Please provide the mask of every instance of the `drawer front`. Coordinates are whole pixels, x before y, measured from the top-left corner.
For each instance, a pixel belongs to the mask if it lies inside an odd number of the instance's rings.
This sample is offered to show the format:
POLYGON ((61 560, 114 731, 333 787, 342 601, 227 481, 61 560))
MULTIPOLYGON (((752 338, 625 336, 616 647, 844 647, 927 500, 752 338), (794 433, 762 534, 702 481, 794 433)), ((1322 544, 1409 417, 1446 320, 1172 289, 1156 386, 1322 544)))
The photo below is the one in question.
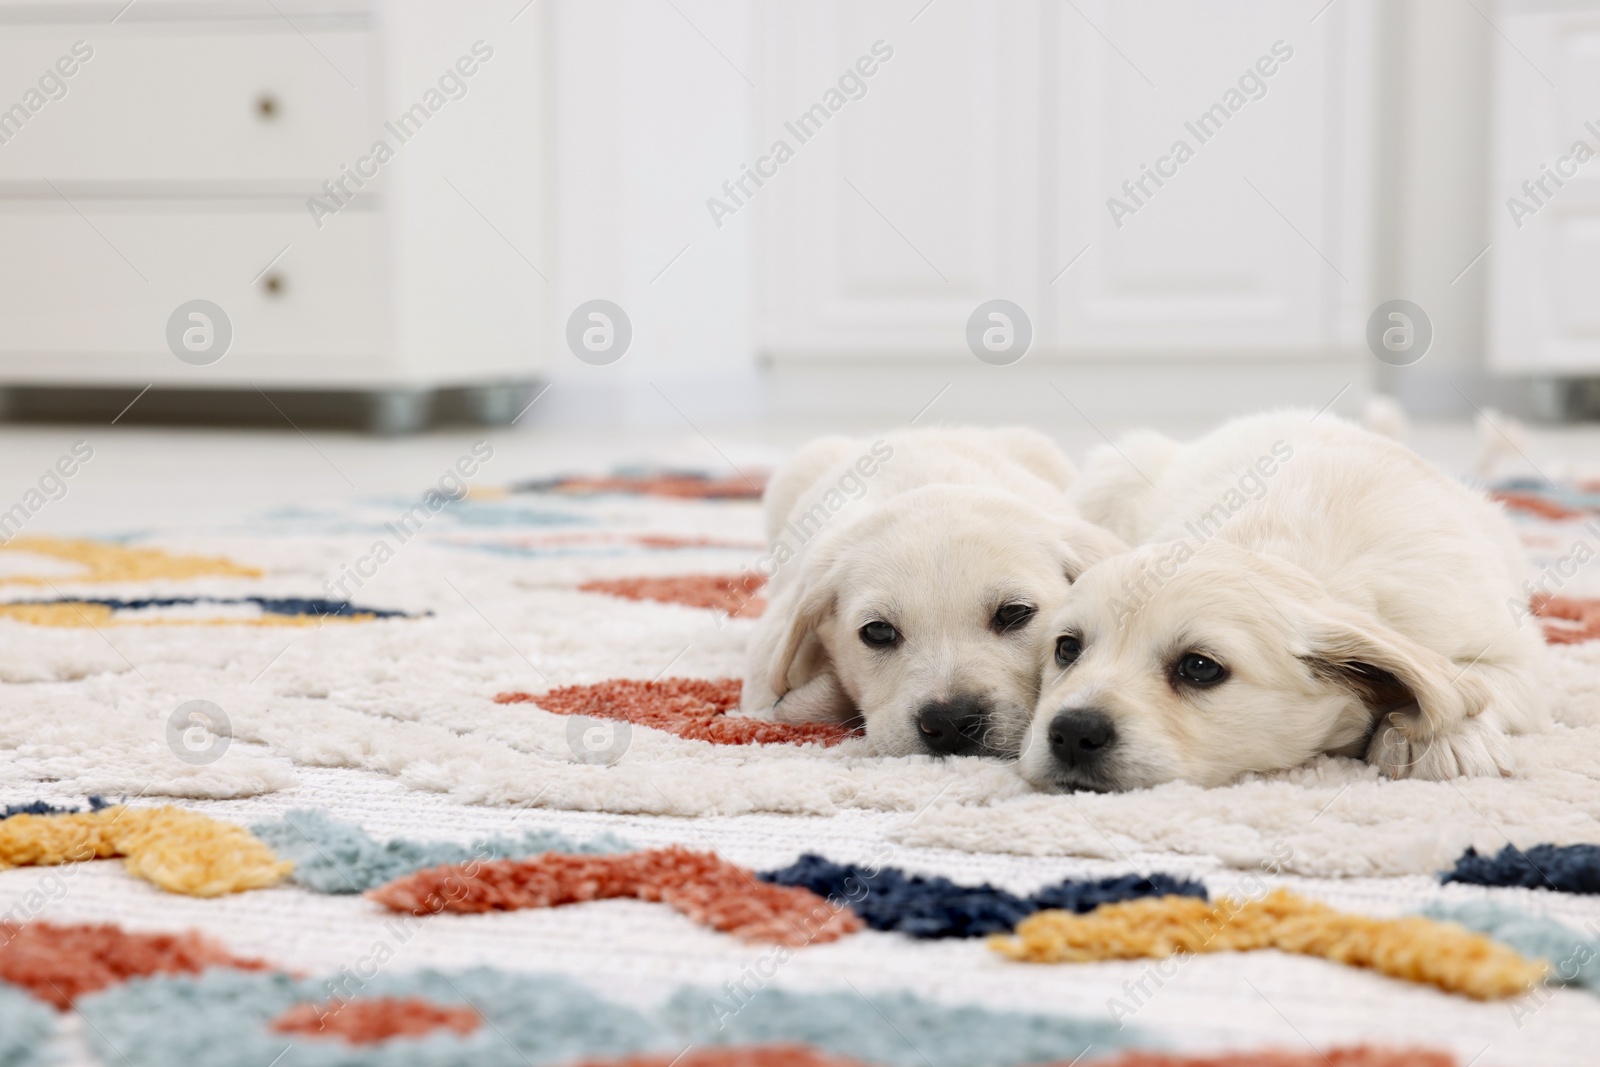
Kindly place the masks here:
POLYGON ((235 377, 292 363, 315 377, 371 362, 389 352, 385 291, 383 215, 350 209, 320 232, 308 227, 303 210, 266 203, 253 212, 228 203, 167 208, 145 203, 75 201, 83 216, 64 203, 0 201, 0 376, 14 380, 53 380, 69 356, 73 366, 86 366, 78 357, 93 356, 101 373, 126 371, 128 377, 235 377), (231 320, 233 339, 225 358, 209 367, 193 367, 177 360, 167 343, 168 320, 181 304, 199 298, 218 304, 231 320))
POLYGON ((248 22, 229 28, 200 24, 105 26, 7 26, 0 40, 0 109, 0 179, 43 179, 115 183, 204 182, 276 183, 278 191, 310 196, 368 148, 382 128, 372 106, 381 72, 375 33, 358 27, 296 31, 281 19, 277 24, 248 22))

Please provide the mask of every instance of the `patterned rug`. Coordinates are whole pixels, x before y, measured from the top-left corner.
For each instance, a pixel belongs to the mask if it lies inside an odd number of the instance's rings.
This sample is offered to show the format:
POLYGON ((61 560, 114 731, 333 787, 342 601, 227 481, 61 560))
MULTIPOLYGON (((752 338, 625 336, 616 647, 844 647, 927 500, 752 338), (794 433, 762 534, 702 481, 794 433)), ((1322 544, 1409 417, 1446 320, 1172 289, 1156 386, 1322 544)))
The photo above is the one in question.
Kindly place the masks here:
POLYGON ((1600 1009, 1600 848, 1600 751, 1600 513, 1597 487, 1502 486, 1535 561, 1526 620, 1551 641, 1555 732, 1516 740, 1517 778, 1436 783, 1380 781, 1365 765, 1337 759, 1211 791, 1175 784, 1124 796, 1036 796, 1001 762, 875 757, 847 730, 753 723, 736 715, 742 649, 761 599, 759 505, 745 480, 646 470, 498 488, 449 481, 421 496, 270 513, 237 527, 121 532, 86 541, 21 535, 0 546, 0 805, 19 809, 0 822, 0 1067, 56 1052, 71 1064, 398 1063, 865 1064, 1190 1063, 1174 1056, 1229 1053, 1217 1063, 1589 1063, 1600 1009))

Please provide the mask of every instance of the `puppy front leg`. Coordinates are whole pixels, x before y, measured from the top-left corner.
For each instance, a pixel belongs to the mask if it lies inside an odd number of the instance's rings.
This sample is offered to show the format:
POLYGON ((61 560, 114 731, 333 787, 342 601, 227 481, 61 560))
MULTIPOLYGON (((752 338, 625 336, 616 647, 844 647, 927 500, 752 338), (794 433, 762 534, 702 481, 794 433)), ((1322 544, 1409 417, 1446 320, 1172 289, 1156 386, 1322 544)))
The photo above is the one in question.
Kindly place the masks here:
POLYGON ((1342 607, 1330 611, 1312 634, 1313 653, 1308 660, 1315 672, 1349 689, 1366 707, 1374 722, 1365 757, 1388 777, 1442 780, 1464 776, 1510 776, 1513 764, 1504 731, 1507 694, 1476 660, 1463 665, 1399 633, 1370 616, 1361 617, 1342 607))
POLYGON ((1494 713, 1490 711, 1459 721, 1431 734, 1421 734, 1413 716, 1393 712, 1379 720, 1366 754, 1366 761, 1378 767, 1385 776, 1398 779, 1412 777, 1434 782, 1459 777, 1511 777, 1514 764, 1506 737, 1494 713))
POLYGON ((795 724, 822 722, 844 723, 856 718, 859 714, 854 702, 844 690, 836 675, 830 670, 816 675, 802 685, 786 693, 772 710, 773 717, 777 722, 795 724))
POLYGON ((1519 650, 1508 640, 1511 649, 1496 663, 1481 659, 1459 669, 1451 662, 1444 692, 1463 697, 1459 705, 1427 735, 1420 732, 1412 714, 1381 714, 1366 757, 1388 776, 1442 780, 1459 776, 1511 776, 1515 768, 1507 737, 1512 734, 1540 731, 1549 727, 1549 714, 1541 681, 1542 643, 1519 650))

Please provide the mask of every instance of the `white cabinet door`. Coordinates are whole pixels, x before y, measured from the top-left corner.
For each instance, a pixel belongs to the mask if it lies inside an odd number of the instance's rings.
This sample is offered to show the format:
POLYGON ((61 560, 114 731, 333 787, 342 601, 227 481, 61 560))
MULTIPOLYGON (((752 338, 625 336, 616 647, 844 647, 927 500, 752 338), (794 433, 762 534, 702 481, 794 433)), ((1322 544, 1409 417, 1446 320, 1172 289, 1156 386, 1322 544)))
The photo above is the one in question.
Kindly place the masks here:
POLYGON ((762 223, 765 347, 773 352, 914 355, 948 347, 976 303, 1033 289, 1037 267, 1039 7, 1033 2, 984 3, 979 0, 942 0, 911 22, 905 3, 869 2, 766 6, 760 143, 764 153, 782 139, 795 153, 757 193, 762 223), (796 125, 862 57, 879 59, 860 99, 850 99, 817 130, 796 125))
POLYGON ((1049 138, 1055 149, 1053 262, 1074 265, 1048 288, 1056 343, 1065 350, 1315 354, 1336 339, 1335 320, 1341 299, 1360 304, 1361 264, 1344 231, 1340 163, 1351 142, 1342 108, 1351 89, 1347 12, 1328 11, 1312 25, 1310 9, 1262 0, 1230 0, 1202 5, 1170 0, 1126 4, 1087 0, 1059 11, 1053 96, 1059 113, 1049 138))
POLYGON ((753 196, 763 223, 763 343, 776 356, 926 357, 964 353, 964 324, 979 302, 1012 299, 1033 317, 1035 349, 1046 355, 1198 353, 1317 359, 1358 344, 1366 310, 1370 7, 1358 0, 1318 13, 1316 5, 1256 0, 1035 3, 939 2, 908 19, 915 7, 835 3, 770 8, 764 31, 763 127, 774 139, 879 38, 895 48, 859 100, 849 102, 753 196))
POLYGON ((1600 372, 1600 4, 1565 5, 1503 4, 1496 20, 1521 53, 1496 48, 1491 205, 1491 249, 1490 364, 1496 371, 1569 377, 1600 372))

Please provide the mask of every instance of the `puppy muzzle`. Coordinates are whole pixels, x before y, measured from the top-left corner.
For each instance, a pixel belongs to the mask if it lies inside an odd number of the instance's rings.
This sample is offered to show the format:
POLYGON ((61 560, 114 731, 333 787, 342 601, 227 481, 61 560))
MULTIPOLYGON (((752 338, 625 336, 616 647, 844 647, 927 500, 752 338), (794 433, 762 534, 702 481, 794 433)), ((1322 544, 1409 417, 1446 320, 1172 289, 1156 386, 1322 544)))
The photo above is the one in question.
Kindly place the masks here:
POLYGON ((993 712, 986 702, 976 696, 961 696, 950 700, 927 703, 918 710, 915 717, 918 738, 927 752, 934 755, 980 755, 991 754, 988 736, 992 728, 993 712))
POLYGON ((1064 791, 1084 789, 1107 791, 1115 788, 1112 767, 1118 743, 1116 727, 1109 715, 1096 708, 1062 709, 1050 722, 1045 734, 1050 754, 1049 770, 1041 784, 1064 791))

